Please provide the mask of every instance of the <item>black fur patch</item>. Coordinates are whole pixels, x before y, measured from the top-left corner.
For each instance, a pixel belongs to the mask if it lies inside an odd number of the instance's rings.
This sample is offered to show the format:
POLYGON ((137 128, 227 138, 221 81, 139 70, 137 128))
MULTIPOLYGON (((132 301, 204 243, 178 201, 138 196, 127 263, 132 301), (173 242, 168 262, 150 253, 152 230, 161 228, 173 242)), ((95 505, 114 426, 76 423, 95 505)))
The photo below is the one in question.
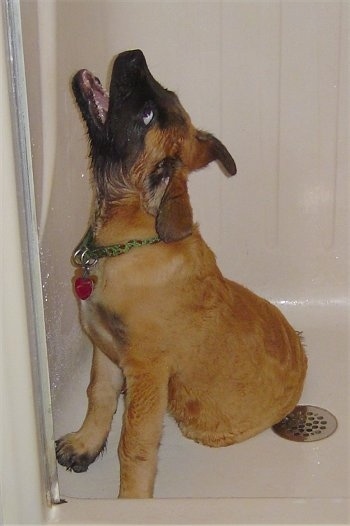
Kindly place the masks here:
POLYGON ((151 193, 156 190, 160 183, 166 179, 170 179, 178 165, 180 161, 178 159, 171 157, 167 157, 162 160, 156 167, 154 171, 149 175, 148 182, 148 186, 151 193))
POLYGON ((104 326, 113 336, 117 344, 121 345, 125 345, 128 339, 126 327, 121 318, 115 313, 110 312, 106 308, 99 304, 100 305, 96 305, 96 310, 101 322, 104 326))

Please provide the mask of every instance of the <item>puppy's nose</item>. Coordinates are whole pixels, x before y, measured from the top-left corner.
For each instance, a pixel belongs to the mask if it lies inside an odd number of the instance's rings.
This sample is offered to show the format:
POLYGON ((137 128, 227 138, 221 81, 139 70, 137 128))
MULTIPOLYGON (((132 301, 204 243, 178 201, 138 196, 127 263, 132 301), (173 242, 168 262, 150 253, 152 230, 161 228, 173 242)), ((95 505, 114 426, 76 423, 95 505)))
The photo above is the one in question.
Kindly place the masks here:
POLYGON ((146 61, 142 51, 138 49, 136 50, 132 50, 123 52, 119 54, 117 58, 118 64, 123 66, 131 70, 136 69, 142 69, 146 65, 146 61))

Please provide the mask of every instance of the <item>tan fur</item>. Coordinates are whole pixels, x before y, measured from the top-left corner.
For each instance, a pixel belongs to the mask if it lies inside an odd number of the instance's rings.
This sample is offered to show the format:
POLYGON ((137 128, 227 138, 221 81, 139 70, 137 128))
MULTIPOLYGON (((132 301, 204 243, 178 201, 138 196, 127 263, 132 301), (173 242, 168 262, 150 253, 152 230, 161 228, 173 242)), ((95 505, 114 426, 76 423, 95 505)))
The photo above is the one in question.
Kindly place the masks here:
MULTIPOLYGON (((306 371, 306 358, 298 336, 277 308, 240 285, 224 278, 217 266, 214 255, 202 239, 197 226, 191 224, 192 234, 182 239, 134 249, 122 256, 101 259, 93 271, 97 284, 91 299, 81 303, 81 322, 94 344, 94 358, 89 389, 89 409, 81 430, 61 438, 60 449, 67 455, 96 457, 106 441, 124 376, 126 381, 126 405, 119 447, 120 471, 120 497, 152 497, 164 413, 169 410, 185 436, 209 446, 226 446, 249 438, 279 421, 294 408, 300 396, 306 371)), ((120 187, 113 200, 103 206, 96 202, 94 229, 96 244, 107 245, 135 238, 142 239, 156 234, 156 220, 170 237, 181 228, 182 214, 190 213, 186 182, 188 173, 203 166, 217 157, 206 140, 196 140, 196 131, 186 113, 187 129, 161 129, 154 127, 147 134, 144 148, 128 174, 128 184, 120 187), (176 156, 182 161, 165 192, 172 193, 171 199, 161 193, 150 199, 145 188, 145 179, 157 163, 167 156, 176 156)))

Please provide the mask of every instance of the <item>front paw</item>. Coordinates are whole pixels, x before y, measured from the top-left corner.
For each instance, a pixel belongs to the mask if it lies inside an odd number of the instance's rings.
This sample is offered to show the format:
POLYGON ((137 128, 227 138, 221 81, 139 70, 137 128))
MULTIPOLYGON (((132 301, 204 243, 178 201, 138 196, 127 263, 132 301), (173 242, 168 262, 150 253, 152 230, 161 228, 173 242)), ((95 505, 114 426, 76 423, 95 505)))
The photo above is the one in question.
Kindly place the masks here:
POLYGON ((67 468, 67 470, 79 473, 87 471, 90 464, 94 462, 97 457, 104 449, 105 445, 96 451, 90 451, 84 442, 84 440, 80 437, 78 432, 70 433, 62 437, 56 441, 56 456, 58 463, 67 468))

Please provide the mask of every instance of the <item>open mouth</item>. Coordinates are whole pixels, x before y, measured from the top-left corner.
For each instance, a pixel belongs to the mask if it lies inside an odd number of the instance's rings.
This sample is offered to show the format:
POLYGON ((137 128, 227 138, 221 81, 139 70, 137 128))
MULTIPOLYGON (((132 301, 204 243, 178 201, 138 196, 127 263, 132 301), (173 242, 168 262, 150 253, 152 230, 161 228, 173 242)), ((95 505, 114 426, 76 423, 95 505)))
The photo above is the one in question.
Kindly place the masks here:
POLYGON ((133 51, 127 51, 119 54, 114 63, 110 87, 111 99, 108 92, 102 86, 98 78, 93 75, 90 71, 83 69, 77 72, 72 81, 72 88, 78 104, 88 125, 92 124, 101 129, 105 125, 109 108, 113 113, 138 85, 142 78, 146 78, 149 84, 158 85, 149 72, 143 53, 139 50, 133 51))
POLYGON ((108 112, 109 104, 109 93, 103 87, 97 77, 87 70, 83 69, 78 72, 74 77, 72 87, 78 103, 86 120, 90 117, 94 121, 95 125, 100 126, 105 124, 108 112))

